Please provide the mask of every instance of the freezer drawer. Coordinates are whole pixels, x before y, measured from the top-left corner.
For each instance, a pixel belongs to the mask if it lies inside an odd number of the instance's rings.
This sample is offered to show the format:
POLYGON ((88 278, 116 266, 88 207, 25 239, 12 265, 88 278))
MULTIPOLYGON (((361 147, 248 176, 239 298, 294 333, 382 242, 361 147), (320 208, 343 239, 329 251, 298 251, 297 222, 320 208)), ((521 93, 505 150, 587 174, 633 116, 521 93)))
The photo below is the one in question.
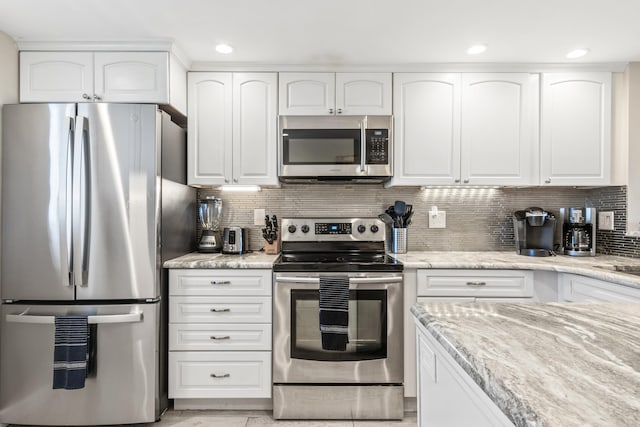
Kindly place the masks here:
POLYGON ((54 305, 2 305, 1 310, 0 328, 2 345, 0 351, 0 423, 39 425, 91 425, 154 422, 159 416, 158 404, 159 304, 131 305, 64 306, 54 305), (95 376, 88 376, 84 388, 77 390, 52 389, 53 371, 54 331, 53 315, 89 314, 89 323, 96 323, 97 339, 95 376))

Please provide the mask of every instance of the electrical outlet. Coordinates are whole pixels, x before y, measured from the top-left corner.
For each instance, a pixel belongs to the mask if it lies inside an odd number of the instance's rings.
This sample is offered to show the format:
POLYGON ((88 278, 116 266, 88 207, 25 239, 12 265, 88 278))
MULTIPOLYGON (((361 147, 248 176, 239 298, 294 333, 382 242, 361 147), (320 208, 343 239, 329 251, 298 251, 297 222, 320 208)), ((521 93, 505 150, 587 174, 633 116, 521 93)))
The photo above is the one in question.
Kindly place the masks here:
POLYGON ((254 225, 260 225, 264 226, 265 224, 265 209, 254 209, 254 225))
POLYGON ((614 230, 614 211, 607 211, 603 212, 598 212, 598 229, 601 230, 610 230, 610 231, 614 230))
POLYGON ((446 212, 444 211, 438 211, 434 213, 428 211, 429 221, 429 228, 446 228, 446 212))

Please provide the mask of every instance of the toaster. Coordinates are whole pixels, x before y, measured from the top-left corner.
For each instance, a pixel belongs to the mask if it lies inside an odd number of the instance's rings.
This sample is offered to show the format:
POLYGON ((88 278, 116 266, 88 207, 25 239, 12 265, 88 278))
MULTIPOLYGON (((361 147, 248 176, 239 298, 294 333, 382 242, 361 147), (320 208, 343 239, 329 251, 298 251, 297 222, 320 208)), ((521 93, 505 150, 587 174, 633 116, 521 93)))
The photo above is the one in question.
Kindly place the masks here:
POLYGON ((225 227, 223 231, 223 240, 222 253, 229 254, 242 254, 248 252, 248 244, 247 229, 240 227, 225 227))

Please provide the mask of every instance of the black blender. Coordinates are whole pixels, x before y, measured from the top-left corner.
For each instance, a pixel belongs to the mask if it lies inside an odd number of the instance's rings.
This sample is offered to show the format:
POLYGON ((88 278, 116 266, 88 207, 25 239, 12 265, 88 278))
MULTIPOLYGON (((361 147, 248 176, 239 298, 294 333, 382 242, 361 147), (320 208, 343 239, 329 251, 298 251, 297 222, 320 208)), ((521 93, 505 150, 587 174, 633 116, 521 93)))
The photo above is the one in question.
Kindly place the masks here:
POLYGON ((199 207, 199 217, 202 228, 202 233, 198 245, 198 251, 204 253, 209 253, 220 252, 222 248, 222 236, 219 228, 222 210, 222 200, 211 196, 207 196, 203 199, 201 199, 199 207))

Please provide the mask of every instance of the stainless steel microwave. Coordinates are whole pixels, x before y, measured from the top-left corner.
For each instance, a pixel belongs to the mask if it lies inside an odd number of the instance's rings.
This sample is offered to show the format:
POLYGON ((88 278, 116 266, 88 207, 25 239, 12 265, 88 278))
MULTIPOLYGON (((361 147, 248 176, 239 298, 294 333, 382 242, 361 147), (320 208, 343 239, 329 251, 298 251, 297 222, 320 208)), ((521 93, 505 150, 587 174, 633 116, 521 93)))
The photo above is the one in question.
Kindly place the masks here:
POLYGON ((383 182, 392 177, 392 116, 281 116, 279 124, 281 134, 279 150, 279 176, 281 181, 286 182, 339 181, 360 182, 383 182))

